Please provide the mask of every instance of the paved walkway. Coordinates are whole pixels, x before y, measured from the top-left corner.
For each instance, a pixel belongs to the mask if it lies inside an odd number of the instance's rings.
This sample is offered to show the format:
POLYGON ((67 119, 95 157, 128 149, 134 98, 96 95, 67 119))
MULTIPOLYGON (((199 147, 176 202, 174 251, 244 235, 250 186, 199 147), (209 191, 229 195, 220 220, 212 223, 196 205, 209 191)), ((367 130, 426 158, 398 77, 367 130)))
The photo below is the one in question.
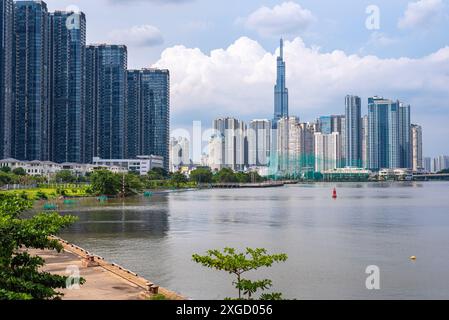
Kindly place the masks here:
POLYGON ((30 254, 39 256, 45 259, 46 264, 43 268, 44 271, 54 274, 69 276, 71 273, 66 271, 76 266, 79 270, 80 274, 87 282, 78 289, 74 289, 70 290, 66 289, 58 291, 64 293, 63 300, 138 300, 145 299, 143 294, 144 290, 140 287, 111 272, 100 266, 87 268, 83 266, 81 257, 67 251, 60 252, 44 250, 46 251, 31 249, 33 250, 29 250, 30 254))

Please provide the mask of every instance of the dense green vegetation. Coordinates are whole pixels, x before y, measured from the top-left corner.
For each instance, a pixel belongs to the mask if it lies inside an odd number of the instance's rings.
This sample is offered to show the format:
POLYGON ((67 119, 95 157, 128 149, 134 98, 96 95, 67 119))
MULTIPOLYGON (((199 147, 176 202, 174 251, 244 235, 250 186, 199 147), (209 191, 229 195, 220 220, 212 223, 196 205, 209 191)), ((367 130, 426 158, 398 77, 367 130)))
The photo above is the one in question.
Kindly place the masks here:
MULTIPOLYGON (((57 241, 49 238, 50 235, 57 234, 61 229, 65 228, 75 222, 76 218, 71 216, 62 216, 55 212, 38 214, 29 219, 21 219, 21 213, 31 207, 31 202, 16 196, 0 195, 0 300, 58 299, 62 295, 55 289, 66 288, 68 278, 64 276, 54 275, 38 270, 43 266, 45 261, 40 257, 32 256, 22 249, 27 248, 47 249, 61 251, 63 246, 57 241)), ((84 283, 84 279, 79 279, 80 284, 84 283)))
POLYGON ((136 173, 119 174, 106 170, 99 170, 85 177, 77 177, 67 170, 60 171, 51 178, 27 175, 23 170, 16 169, 12 171, 7 167, 0 169, 0 187, 9 184, 18 184, 31 187, 28 189, 0 191, 3 194, 16 195, 29 200, 53 199, 60 197, 80 197, 104 195, 109 196, 129 196, 141 193, 144 190, 170 190, 195 188, 200 184, 223 183, 253 183, 265 181, 257 172, 244 173, 235 172, 231 169, 225 168, 217 172, 212 172, 209 168, 201 167, 192 171, 189 178, 181 172, 169 173, 161 168, 152 169, 146 176, 140 176, 136 173))
MULTIPOLYGON (((259 291, 264 292, 272 287, 272 281, 269 279, 255 281, 243 278, 243 275, 251 271, 255 271, 263 267, 270 267, 275 263, 285 262, 288 258, 286 254, 268 254, 266 249, 255 249, 247 248, 245 252, 237 252, 237 250, 232 248, 226 248, 222 251, 218 250, 209 250, 206 255, 202 256, 197 254, 193 254, 193 261, 209 268, 226 272, 236 277, 232 284, 238 290, 238 300, 253 300, 255 295, 259 291)), ((265 293, 260 296, 259 300, 282 300, 282 293, 265 293)))
POLYGON ((442 174, 449 174, 449 169, 445 169, 439 172, 437 173, 442 174))

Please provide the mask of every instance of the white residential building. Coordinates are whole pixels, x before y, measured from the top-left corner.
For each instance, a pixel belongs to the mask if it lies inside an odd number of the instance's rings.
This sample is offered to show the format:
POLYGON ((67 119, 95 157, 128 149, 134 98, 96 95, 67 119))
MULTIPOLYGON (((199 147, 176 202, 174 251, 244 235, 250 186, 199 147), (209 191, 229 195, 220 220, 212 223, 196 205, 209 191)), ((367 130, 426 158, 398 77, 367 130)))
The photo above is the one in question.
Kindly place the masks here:
POLYGON ((136 172, 142 175, 146 175, 150 171, 155 168, 164 168, 164 158, 160 156, 149 155, 151 156, 138 156, 137 159, 101 159, 97 157, 93 157, 93 164, 96 168, 101 167, 109 168, 111 171, 126 172, 136 172))
POLYGON ((323 172, 334 169, 339 167, 339 163, 341 163, 341 138, 339 132, 334 132, 330 134, 315 133, 315 170, 318 172, 323 172))

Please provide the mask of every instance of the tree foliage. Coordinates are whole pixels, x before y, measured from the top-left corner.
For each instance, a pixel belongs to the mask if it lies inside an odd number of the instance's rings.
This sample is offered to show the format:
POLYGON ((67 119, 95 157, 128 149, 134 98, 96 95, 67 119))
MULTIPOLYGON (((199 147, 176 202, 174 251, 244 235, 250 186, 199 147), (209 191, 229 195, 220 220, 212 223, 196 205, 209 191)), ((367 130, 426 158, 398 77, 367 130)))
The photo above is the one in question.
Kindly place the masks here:
MULTIPOLYGON (((48 238, 74 222, 77 218, 70 216, 62 216, 55 212, 38 214, 29 219, 21 219, 21 213, 31 207, 31 202, 18 197, 0 195, 0 299, 6 300, 53 299, 59 299, 62 295, 54 289, 65 288, 67 277, 55 275, 40 271, 39 268, 43 266, 45 261, 41 258, 36 256, 30 256, 23 248, 30 248, 45 249, 61 251, 62 247, 58 241, 48 238)), ((80 279, 81 285, 84 280, 80 279)))
POLYGON ((193 170, 190 174, 190 180, 195 182, 198 183, 211 183, 213 179, 213 175, 210 169, 206 168, 200 168, 193 170))
POLYGON ((57 172, 55 176, 55 178, 56 182, 63 183, 71 183, 76 182, 77 178, 75 175, 74 176, 70 170, 62 170, 58 172, 57 172))
POLYGON ((119 175, 115 174, 108 170, 99 170, 94 172, 91 176, 91 188, 94 194, 99 195, 116 195, 120 192, 121 182, 119 175))
MULTIPOLYGON (((257 249, 247 248, 245 252, 238 252, 233 248, 226 248, 222 251, 218 250, 209 250, 206 255, 202 256, 197 254, 193 255, 193 261, 209 268, 224 271, 237 277, 233 284, 238 291, 238 299, 243 299, 252 300, 255 294, 259 291, 264 291, 272 288, 272 281, 268 279, 253 281, 248 279, 242 278, 242 274, 257 270, 263 267, 270 267, 275 263, 285 262, 288 258, 286 254, 268 254, 266 249, 261 248, 257 249)), ((278 300, 282 299, 282 294, 278 293, 265 294, 259 298, 265 300, 278 300)))

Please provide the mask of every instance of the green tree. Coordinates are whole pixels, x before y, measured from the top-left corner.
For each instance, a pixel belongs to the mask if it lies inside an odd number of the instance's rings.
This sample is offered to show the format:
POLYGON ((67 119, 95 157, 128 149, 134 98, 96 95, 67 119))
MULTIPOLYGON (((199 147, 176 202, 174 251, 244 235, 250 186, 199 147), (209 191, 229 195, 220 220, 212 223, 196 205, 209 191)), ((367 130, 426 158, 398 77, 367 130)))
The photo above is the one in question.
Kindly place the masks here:
POLYGON ((216 174, 216 178, 217 182, 224 183, 232 183, 237 182, 237 179, 235 174, 233 170, 229 168, 223 168, 216 174))
MULTIPOLYGON (((76 218, 71 216, 60 216, 57 212, 37 214, 30 219, 21 219, 21 213, 31 207, 32 203, 19 197, 0 195, 0 300, 58 299, 63 295, 55 290, 61 288, 66 288, 67 277, 48 273, 39 270, 46 262, 40 257, 31 255, 22 248, 30 248, 45 249, 61 251, 63 246, 57 241, 48 237, 56 234, 62 229, 75 222, 76 218)), ((84 279, 80 279, 80 284, 84 283, 84 279)))
POLYGON ((153 181, 162 180, 166 178, 164 176, 159 170, 153 169, 149 171, 147 175, 148 180, 153 181))
POLYGON ((138 175, 131 173, 130 173, 125 176, 125 192, 127 196, 136 194, 140 192, 143 188, 143 184, 138 175))
POLYGON ((210 169, 206 168, 200 168, 193 170, 190 174, 190 180, 195 182, 198 183, 211 183, 213 178, 213 175, 210 169))
POLYGON ((15 168, 13 171, 14 174, 18 176, 26 176, 27 174, 25 170, 26 169, 24 169, 20 167, 19 168, 15 168))
POLYGON ((181 184, 189 182, 186 176, 180 172, 175 172, 171 177, 171 182, 177 187, 179 187, 181 184))
POLYGON ((72 183, 76 181, 77 179, 78 178, 74 175, 72 173, 70 170, 62 170, 58 172, 57 172, 55 176, 55 178, 56 182, 61 183, 72 183))
POLYGON ((251 182, 251 179, 249 175, 245 173, 241 172, 237 172, 236 174, 235 172, 235 177, 237 181, 237 182, 242 183, 247 183, 251 182))
MULTIPOLYGON (((209 268, 224 271, 237 277, 233 284, 238 291, 238 299, 246 299, 251 300, 258 291, 264 291, 272 288, 272 281, 268 279, 253 281, 243 278, 242 275, 251 271, 257 270, 263 267, 271 267, 274 263, 285 262, 288 258, 286 254, 278 254, 268 255, 266 249, 255 249, 247 248, 245 252, 237 252, 237 250, 232 248, 226 248, 222 251, 218 250, 209 250, 205 256, 197 255, 193 255, 193 261, 209 268)), ((281 300, 283 296, 279 293, 272 293, 270 294, 264 294, 259 298, 266 300, 281 300)))
POLYGON ((120 176, 111 172, 108 170, 98 170, 93 173, 90 178, 91 180, 91 187, 94 194, 99 195, 107 195, 114 196, 120 193, 122 184, 120 176))
POLYGON ((11 168, 7 166, 4 166, 0 168, 0 172, 9 173, 11 173, 11 168))
POLYGON ((14 183, 15 179, 14 175, 0 171, 0 186, 7 185, 5 184, 10 184, 14 183))

